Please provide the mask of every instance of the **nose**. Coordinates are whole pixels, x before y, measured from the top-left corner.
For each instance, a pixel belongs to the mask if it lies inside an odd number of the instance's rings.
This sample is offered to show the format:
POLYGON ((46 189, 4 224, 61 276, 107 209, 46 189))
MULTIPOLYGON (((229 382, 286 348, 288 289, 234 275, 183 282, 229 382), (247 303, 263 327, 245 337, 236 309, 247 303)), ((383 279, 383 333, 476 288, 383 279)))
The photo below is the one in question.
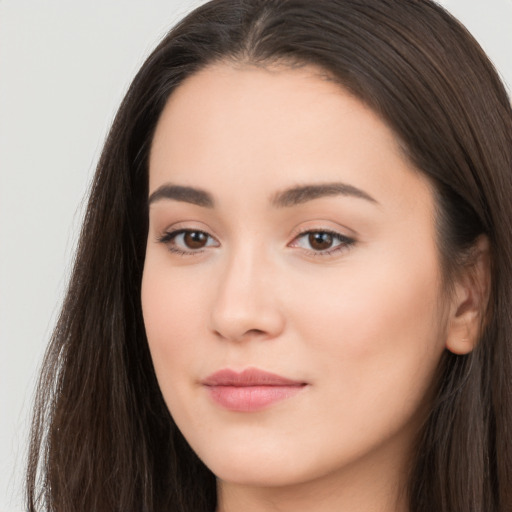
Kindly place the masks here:
POLYGON ((213 298, 210 321, 213 332, 219 337, 226 340, 239 341, 250 339, 271 339, 277 337, 283 331, 285 323, 284 315, 279 301, 280 297, 277 287, 277 279, 271 263, 255 250, 246 248, 242 251, 234 252, 230 258, 226 260, 223 270, 219 276, 217 291, 213 298))

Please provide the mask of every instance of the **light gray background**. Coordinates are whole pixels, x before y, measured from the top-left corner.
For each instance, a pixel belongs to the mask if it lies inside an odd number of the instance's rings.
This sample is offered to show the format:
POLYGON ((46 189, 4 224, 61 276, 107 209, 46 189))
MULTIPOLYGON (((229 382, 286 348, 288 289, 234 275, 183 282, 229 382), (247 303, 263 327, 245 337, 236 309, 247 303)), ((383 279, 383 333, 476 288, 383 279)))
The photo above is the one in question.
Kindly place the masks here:
MULTIPOLYGON (((104 139, 117 107, 130 81, 145 57, 169 28, 187 12, 204 1, 192 0, 101 0, 83 2, 64 0, 0 0, 0 512, 19 512, 23 510, 21 487, 31 400, 38 366, 56 318, 69 273, 87 189, 104 139)), ((507 84, 512 85, 512 0, 443 0, 443 4, 469 28, 492 58, 507 84)))

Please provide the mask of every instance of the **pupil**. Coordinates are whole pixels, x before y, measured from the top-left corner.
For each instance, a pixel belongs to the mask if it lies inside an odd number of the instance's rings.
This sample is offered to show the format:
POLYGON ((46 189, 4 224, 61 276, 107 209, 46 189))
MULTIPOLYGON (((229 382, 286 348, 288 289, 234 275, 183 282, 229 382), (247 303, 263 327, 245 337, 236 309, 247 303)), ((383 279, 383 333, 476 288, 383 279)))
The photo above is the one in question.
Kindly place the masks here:
POLYGON ((206 243, 207 237, 204 233, 200 232, 186 232, 184 238, 185 243, 189 248, 196 249, 204 247, 206 243))
POLYGON ((312 248, 319 250, 324 250, 330 248, 333 242, 333 238, 331 234, 327 233, 311 233, 309 236, 309 242, 312 248))

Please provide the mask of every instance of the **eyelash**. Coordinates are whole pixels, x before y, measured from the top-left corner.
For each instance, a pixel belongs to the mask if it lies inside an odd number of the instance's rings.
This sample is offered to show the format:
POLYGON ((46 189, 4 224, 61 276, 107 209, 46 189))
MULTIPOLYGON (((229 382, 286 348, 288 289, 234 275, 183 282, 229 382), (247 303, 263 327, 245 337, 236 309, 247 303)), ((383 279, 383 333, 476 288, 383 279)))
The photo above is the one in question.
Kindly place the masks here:
MULTIPOLYGON (((328 229, 309 229, 298 233, 293 240, 294 242, 308 235, 315 234, 324 234, 329 235, 333 238, 333 242, 336 241, 340 243, 326 250, 310 250, 304 249, 310 256, 319 257, 326 257, 339 252, 347 250, 355 244, 355 240, 339 233, 328 229)), ((204 252, 204 248, 187 250, 180 249, 175 246, 171 245, 175 238, 182 234, 191 233, 206 235, 210 239, 214 239, 206 232, 201 230, 191 229, 178 229, 178 230, 167 232, 157 239, 158 242, 166 245, 169 251, 180 256, 193 256, 204 252)))
POLYGON ((356 242, 354 239, 341 234, 335 231, 327 229, 306 229, 306 230, 299 232, 295 237, 293 241, 294 242, 308 235, 315 234, 320 234, 331 235, 333 242, 340 242, 329 249, 321 250, 305 249, 310 256, 319 257, 327 257, 340 252, 350 249, 356 242))
POLYGON ((180 256, 191 256, 199 254, 203 252, 203 248, 196 250, 192 249, 188 251, 180 249, 175 246, 171 245, 175 238, 182 234, 191 233, 196 233, 206 235, 210 239, 214 238, 204 231, 196 229, 179 229, 174 231, 164 233, 161 237, 158 238, 158 242, 166 245, 169 251, 180 256))

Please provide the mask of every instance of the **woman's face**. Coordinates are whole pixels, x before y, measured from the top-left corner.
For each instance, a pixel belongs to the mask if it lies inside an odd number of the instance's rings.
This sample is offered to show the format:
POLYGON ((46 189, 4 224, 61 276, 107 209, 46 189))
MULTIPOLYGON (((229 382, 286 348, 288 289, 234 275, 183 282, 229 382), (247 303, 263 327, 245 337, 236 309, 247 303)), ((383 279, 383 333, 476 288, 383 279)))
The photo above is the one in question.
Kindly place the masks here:
POLYGON ((290 485, 344 474, 355 469, 399 471, 407 459, 438 361, 445 347, 446 321, 442 312, 442 283, 436 242, 434 197, 426 179, 405 159, 392 132, 373 112, 337 85, 321 78, 314 68, 268 70, 219 64, 193 75, 172 94, 158 124, 150 156, 150 222, 142 290, 142 306, 149 345, 160 387, 172 416, 195 452, 222 481, 253 485, 290 485))

